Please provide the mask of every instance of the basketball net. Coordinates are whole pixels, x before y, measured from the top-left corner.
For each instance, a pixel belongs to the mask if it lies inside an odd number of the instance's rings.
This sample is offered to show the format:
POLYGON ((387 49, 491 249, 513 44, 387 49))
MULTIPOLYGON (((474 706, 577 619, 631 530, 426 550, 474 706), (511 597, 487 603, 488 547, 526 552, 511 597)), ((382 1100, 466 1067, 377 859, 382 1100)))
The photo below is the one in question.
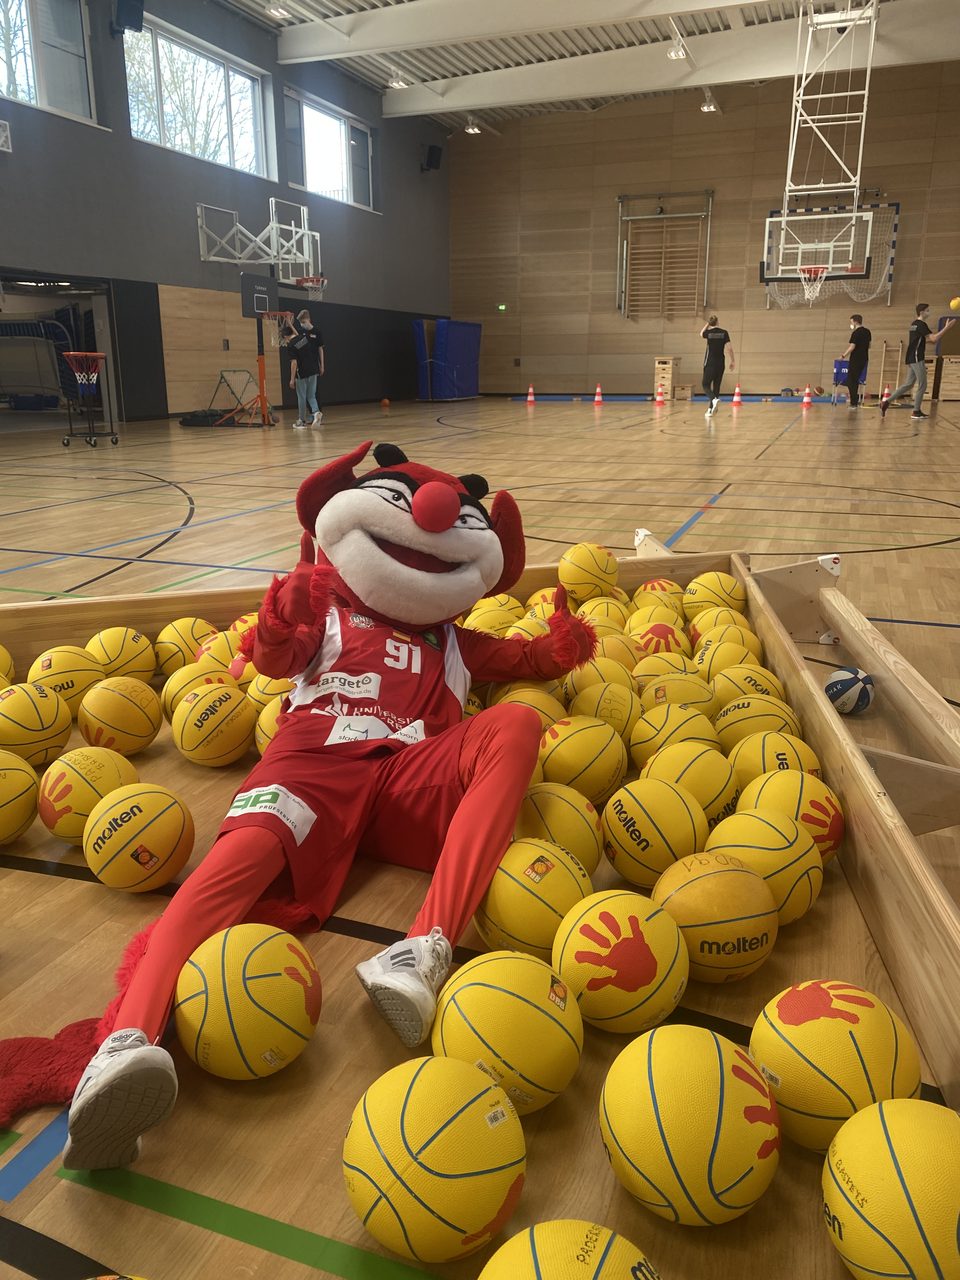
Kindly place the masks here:
POLYGON ((321 301, 328 282, 327 278, 323 275, 312 277, 301 277, 296 280, 296 284, 306 290, 309 301, 321 301))
POLYGON ((826 279, 827 271, 826 267, 799 267, 800 277, 800 282, 803 288, 804 300, 811 305, 820 295, 824 283, 826 279))
POLYGON ((290 311, 280 311, 274 312, 270 311, 264 313, 263 318, 272 322, 269 329, 271 347, 276 348, 286 346, 289 340, 287 329, 293 326, 294 313, 290 311))
POLYGON ((870 276, 826 279, 825 273, 817 282, 804 277, 802 268, 798 281, 771 281, 766 284, 767 295, 778 307, 785 309, 804 304, 811 305, 821 297, 825 298, 844 293, 855 302, 864 303, 871 301, 891 289, 896 245, 895 220, 897 210, 890 205, 872 206, 873 225, 870 249, 871 269, 870 276))

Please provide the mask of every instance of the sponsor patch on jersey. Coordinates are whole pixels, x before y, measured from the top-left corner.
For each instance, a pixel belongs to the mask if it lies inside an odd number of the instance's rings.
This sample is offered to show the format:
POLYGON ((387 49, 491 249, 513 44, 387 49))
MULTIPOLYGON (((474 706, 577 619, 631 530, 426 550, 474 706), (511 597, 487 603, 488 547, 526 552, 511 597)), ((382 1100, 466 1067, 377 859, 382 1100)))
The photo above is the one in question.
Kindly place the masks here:
POLYGON ((339 694, 348 698, 379 698, 382 678, 379 674, 371 672, 354 675, 336 671, 327 671, 310 682, 311 686, 316 688, 318 695, 339 694))
POLYGON ((428 645, 437 650, 440 650, 440 639, 436 632, 432 631, 426 631, 421 633, 421 637, 428 645))
POLYGON ((388 735, 393 739, 396 739, 409 744, 425 741, 425 732, 423 720, 419 719, 388 735))
POLYGON ((235 797, 227 813, 227 818, 242 816, 253 813, 266 813, 275 816, 290 829, 298 845, 307 837, 316 819, 316 814, 309 806, 281 785, 264 786, 240 793, 235 797))
POLYGON ((374 625, 373 620, 364 615, 357 613, 351 613, 349 616, 349 621, 352 626, 359 629, 373 629, 374 625))

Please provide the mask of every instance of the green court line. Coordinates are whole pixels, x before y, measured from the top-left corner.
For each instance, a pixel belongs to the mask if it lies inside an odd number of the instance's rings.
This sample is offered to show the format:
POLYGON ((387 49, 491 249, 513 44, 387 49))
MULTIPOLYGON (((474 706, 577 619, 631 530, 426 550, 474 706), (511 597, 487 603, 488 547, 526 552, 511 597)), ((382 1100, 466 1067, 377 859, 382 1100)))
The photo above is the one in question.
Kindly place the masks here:
POLYGON ((126 1170, 106 1170, 90 1173, 61 1169, 57 1176, 138 1206, 297 1262, 346 1280, 429 1280, 427 1273, 410 1266, 211 1198, 126 1170))
POLYGON ((36 603, 43 602, 44 598, 50 596, 74 600, 93 598, 79 593, 71 592, 60 592, 47 589, 36 588, 32 589, 22 589, 6 587, 0 587, 0 593, 4 593, 33 596, 36 603))
MULTIPOLYGON (((245 559, 235 561, 234 565, 211 570, 207 570, 157 587, 147 589, 146 594, 161 593, 171 591, 186 584, 220 573, 229 572, 231 568, 238 568, 262 559, 281 554, 295 548, 299 550, 299 542, 264 551, 245 559)), ((147 559, 142 562, 148 566, 151 560, 147 559)))
POLYGON ((22 1135, 13 1131, 0 1130, 0 1156, 4 1153, 19 1140, 22 1135))

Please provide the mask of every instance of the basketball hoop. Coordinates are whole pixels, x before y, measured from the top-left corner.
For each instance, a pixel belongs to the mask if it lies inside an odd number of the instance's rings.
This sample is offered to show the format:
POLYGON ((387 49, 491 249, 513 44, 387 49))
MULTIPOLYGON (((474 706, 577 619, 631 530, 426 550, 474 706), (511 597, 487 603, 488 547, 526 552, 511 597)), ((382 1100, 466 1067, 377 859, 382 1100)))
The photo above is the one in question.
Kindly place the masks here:
POLYGON ((270 328, 270 334, 271 346, 275 348, 287 345, 288 340, 287 329, 293 327, 294 313, 290 311, 269 311, 263 313, 263 319, 273 322, 270 328))
POLYGON ((324 275, 319 276, 310 276, 297 278, 295 282, 297 286, 306 289, 309 301, 320 301, 329 281, 324 275))
POLYGON ((63 353, 65 359, 74 374, 80 396, 93 396, 96 392, 99 375, 105 359, 105 353, 89 352, 75 352, 69 351, 63 353))
POLYGON ((798 270, 800 281, 803 288, 805 301, 812 304, 819 296, 827 275, 827 266, 818 266, 806 267, 800 266, 798 270))

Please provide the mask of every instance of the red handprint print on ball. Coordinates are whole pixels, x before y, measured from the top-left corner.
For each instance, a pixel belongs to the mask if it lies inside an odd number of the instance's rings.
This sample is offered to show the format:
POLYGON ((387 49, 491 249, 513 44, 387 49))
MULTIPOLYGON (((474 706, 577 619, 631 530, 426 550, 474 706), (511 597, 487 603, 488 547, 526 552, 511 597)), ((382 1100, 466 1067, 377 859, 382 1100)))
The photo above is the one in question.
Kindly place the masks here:
POLYGON ((663 651, 672 652, 677 646, 677 636, 676 629, 669 624, 661 623, 653 623, 647 627, 635 638, 643 650, 648 653, 659 653, 663 651))
POLYGON ((293 965, 284 968, 285 975, 302 987, 304 992, 305 1009, 312 1026, 316 1026, 320 1013, 322 1001, 322 986, 320 978, 312 959, 307 955, 294 943, 288 943, 287 948, 304 967, 306 974, 293 965))
POLYGON ((610 911, 603 911, 598 918, 610 937, 601 933, 589 923, 580 925, 579 934, 602 951, 577 951, 574 958, 577 962, 611 970, 610 974, 590 978, 586 985, 587 991, 595 991, 611 985, 623 991, 636 991, 650 984, 656 976, 658 968, 657 958, 644 938, 638 916, 630 915, 627 921, 630 931, 624 936, 620 923, 610 911))
POLYGON ((73 812, 72 807, 63 803, 72 793, 72 784, 67 781, 65 772, 61 770, 45 783, 39 797, 38 812, 42 823, 50 830, 63 818, 73 812))
POLYGON ((764 1105, 745 1106, 743 1113, 744 1118, 751 1124, 768 1124, 774 1127, 776 1131, 774 1136, 763 1140, 757 1151, 757 1156, 760 1160, 767 1158, 780 1149, 781 1143, 779 1127, 779 1117, 775 1101, 769 1089, 751 1059, 741 1050, 737 1049, 736 1056, 739 1061, 732 1069, 732 1073, 735 1077, 748 1085, 764 1098, 764 1105))
POLYGON ((100 726, 93 728, 87 725, 81 725, 81 731, 87 742, 91 745, 107 748, 113 748, 116 740, 104 727, 100 726))
POLYGON ((777 1002, 777 1012, 780 1019, 786 1025, 799 1026, 821 1019, 841 1020, 855 1025, 860 1023, 860 1015, 834 1001, 865 1008, 876 1008, 875 1001, 859 988, 843 982, 812 981, 789 988, 777 1002))
POLYGON ((827 795, 821 800, 811 799, 800 816, 802 822, 810 831, 822 856, 826 859, 836 852, 843 840, 845 829, 844 816, 831 796, 827 795))
POLYGON ((524 1182, 524 1173, 516 1177, 508 1190, 503 1202, 492 1220, 476 1232, 463 1236, 461 1243, 465 1248, 497 1235, 503 1229, 518 1205, 524 1182))

